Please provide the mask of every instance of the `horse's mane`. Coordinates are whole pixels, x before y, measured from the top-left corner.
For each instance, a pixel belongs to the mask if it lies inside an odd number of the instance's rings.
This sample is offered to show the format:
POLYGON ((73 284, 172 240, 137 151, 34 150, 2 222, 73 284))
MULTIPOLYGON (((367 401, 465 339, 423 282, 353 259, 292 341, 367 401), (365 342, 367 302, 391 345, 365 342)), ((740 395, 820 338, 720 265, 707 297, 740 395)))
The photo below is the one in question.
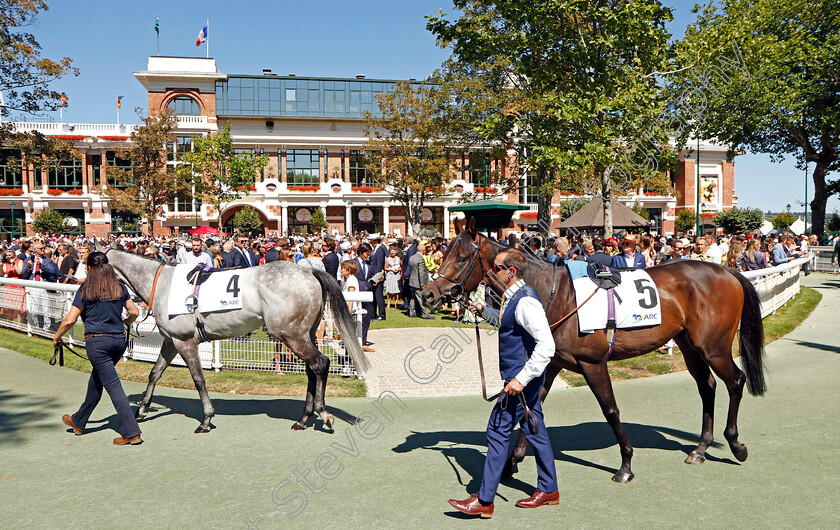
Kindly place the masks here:
POLYGON ((110 250, 132 255, 136 257, 144 259, 150 261, 152 261, 158 264, 169 265, 174 266, 174 263, 165 262, 155 257, 148 256, 139 254, 122 249, 116 248, 107 248, 104 250, 110 250))
MULTIPOLYGON (((562 260, 552 263, 541 259, 533 254, 526 245, 527 252, 526 250, 519 249, 519 251, 530 265, 532 264, 543 267, 548 266, 558 266, 562 261, 562 260)), ((496 248, 499 252, 509 250, 517 250, 505 244, 487 236, 477 233, 478 242, 483 239, 496 248)), ((447 255, 454 246, 454 240, 447 250, 447 255)), ((456 237, 456 239, 462 236, 460 232, 456 237)))

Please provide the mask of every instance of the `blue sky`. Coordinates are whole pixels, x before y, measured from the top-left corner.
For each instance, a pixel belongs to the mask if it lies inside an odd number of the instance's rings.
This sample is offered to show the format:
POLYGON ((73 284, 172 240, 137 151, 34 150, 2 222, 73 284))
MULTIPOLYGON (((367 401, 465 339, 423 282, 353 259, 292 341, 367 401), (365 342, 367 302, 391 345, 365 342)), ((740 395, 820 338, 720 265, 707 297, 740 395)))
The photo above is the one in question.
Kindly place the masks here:
MULTIPOLYGON (((253 0, 235 3, 214 0, 177 2, 153 0, 143 2, 91 0, 47 0, 52 8, 41 16, 33 29, 47 57, 70 56, 81 71, 80 77, 60 81, 54 87, 69 94, 69 105, 64 114, 64 121, 112 124, 116 119, 116 95, 123 95, 120 119, 122 123, 137 123, 134 107, 147 105, 146 92, 131 72, 146 69, 148 56, 156 54, 155 17, 160 16, 160 54, 176 56, 205 56, 205 48, 195 46, 196 38, 206 19, 210 18, 210 52, 222 72, 255 74, 268 67, 278 74, 347 77, 363 74, 370 78, 422 79, 434 70, 449 55, 435 45, 435 39, 425 28, 425 17, 441 8, 448 12, 451 4, 448 0, 376 0, 300 2, 253 0)), ((764 155, 746 155, 735 158, 736 190, 740 205, 781 212, 790 203, 794 212, 804 210, 795 202, 804 200, 805 175, 790 162, 772 163, 764 155)), ((676 17, 669 30, 677 37, 682 37, 685 26, 693 20, 691 0, 664 0, 676 17)), ((836 197, 829 202, 828 212, 839 208, 840 202, 836 197)))

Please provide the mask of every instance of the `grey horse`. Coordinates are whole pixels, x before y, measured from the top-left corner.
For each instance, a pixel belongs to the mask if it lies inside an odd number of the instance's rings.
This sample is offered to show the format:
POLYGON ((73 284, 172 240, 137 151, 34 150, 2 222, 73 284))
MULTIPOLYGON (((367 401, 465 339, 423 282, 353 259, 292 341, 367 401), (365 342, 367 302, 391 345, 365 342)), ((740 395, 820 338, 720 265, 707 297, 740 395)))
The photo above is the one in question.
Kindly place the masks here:
MULTIPOLYGON (((294 430, 304 430, 314 411, 318 413, 327 429, 332 429, 335 419, 325 408, 325 389, 330 361, 315 345, 315 334, 320 324, 326 300, 330 300, 337 327, 344 340, 345 347, 360 374, 364 374, 370 366, 356 338, 354 321, 348 310, 338 282, 328 274, 286 262, 276 261, 261 266, 242 269, 238 276, 243 308, 235 310, 202 315, 207 337, 212 340, 241 336, 264 325, 269 333, 279 338, 305 363, 308 382, 306 401, 301 418, 291 426, 294 430)), ((97 250, 105 252, 111 265, 137 295, 147 303, 152 293, 156 275, 160 271, 156 284, 151 308, 163 339, 160 355, 150 373, 148 385, 136 415, 138 419, 145 418, 156 384, 177 353, 187 364, 203 405, 204 418, 195 433, 209 433, 211 420, 215 412, 207 390, 198 354, 199 339, 194 315, 186 314, 171 317, 167 314, 169 289, 175 269, 174 265, 163 265, 159 260, 116 249, 113 244, 110 248, 97 245, 97 250)))

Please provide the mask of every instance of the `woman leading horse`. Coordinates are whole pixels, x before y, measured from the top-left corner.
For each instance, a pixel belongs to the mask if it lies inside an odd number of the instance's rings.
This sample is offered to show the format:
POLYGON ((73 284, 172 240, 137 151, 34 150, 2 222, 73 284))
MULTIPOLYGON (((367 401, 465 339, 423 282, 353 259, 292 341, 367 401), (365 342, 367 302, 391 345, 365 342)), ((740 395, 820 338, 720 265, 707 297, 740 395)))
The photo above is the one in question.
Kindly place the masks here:
MULTIPOLYGON (((723 381, 729 394, 729 409, 724 435, 735 457, 741 462, 747 458, 747 447, 738 440, 737 417, 744 384, 752 395, 762 395, 766 389, 762 371, 763 331, 758 295, 747 279, 716 264, 681 260, 647 270, 658 289, 662 316, 661 325, 617 331, 612 354, 604 332, 580 333, 571 276, 565 267, 546 263, 526 254, 533 264, 524 275, 525 282, 536 290, 545 307, 550 324, 571 313, 570 317, 552 327, 556 348, 554 357, 546 372, 545 384, 541 396, 543 401, 560 369, 566 369, 582 374, 596 398, 618 441, 622 458, 621 466, 612 478, 615 482, 629 482, 634 476, 631 470, 632 447, 622 427, 607 367, 607 361, 625 359, 645 354, 674 339, 681 349, 688 370, 697 383, 703 406, 702 429, 699 443, 686 459, 686 463, 699 464, 705 462, 705 452, 713 440, 713 425, 715 382, 712 372, 723 381), (740 351, 746 375, 734 363, 731 346, 740 323, 740 351)), ((423 289, 423 301, 430 306, 447 297, 456 297, 474 290, 483 282, 501 294, 492 272, 492 264, 497 253, 510 248, 476 233, 475 224, 471 222, 469 228, 458 234, 445 254, 438 278, 423 289)), ((527 443, 521 433, 506 470, 512 474, 515 465, 524 458, 527 443)))

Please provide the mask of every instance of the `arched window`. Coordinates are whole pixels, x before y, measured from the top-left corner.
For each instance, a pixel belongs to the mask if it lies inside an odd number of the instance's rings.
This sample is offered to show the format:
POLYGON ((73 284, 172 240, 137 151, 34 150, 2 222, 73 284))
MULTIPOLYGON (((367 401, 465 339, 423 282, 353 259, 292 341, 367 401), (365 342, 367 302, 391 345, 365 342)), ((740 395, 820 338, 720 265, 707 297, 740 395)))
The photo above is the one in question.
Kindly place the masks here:
POLYGON ((196 116, 200 115, 200 109, 198 104, 194 99, 187 97, 177 97, 168 104, 168 108, 173 110, 176 115, 185 115, 196 116))

